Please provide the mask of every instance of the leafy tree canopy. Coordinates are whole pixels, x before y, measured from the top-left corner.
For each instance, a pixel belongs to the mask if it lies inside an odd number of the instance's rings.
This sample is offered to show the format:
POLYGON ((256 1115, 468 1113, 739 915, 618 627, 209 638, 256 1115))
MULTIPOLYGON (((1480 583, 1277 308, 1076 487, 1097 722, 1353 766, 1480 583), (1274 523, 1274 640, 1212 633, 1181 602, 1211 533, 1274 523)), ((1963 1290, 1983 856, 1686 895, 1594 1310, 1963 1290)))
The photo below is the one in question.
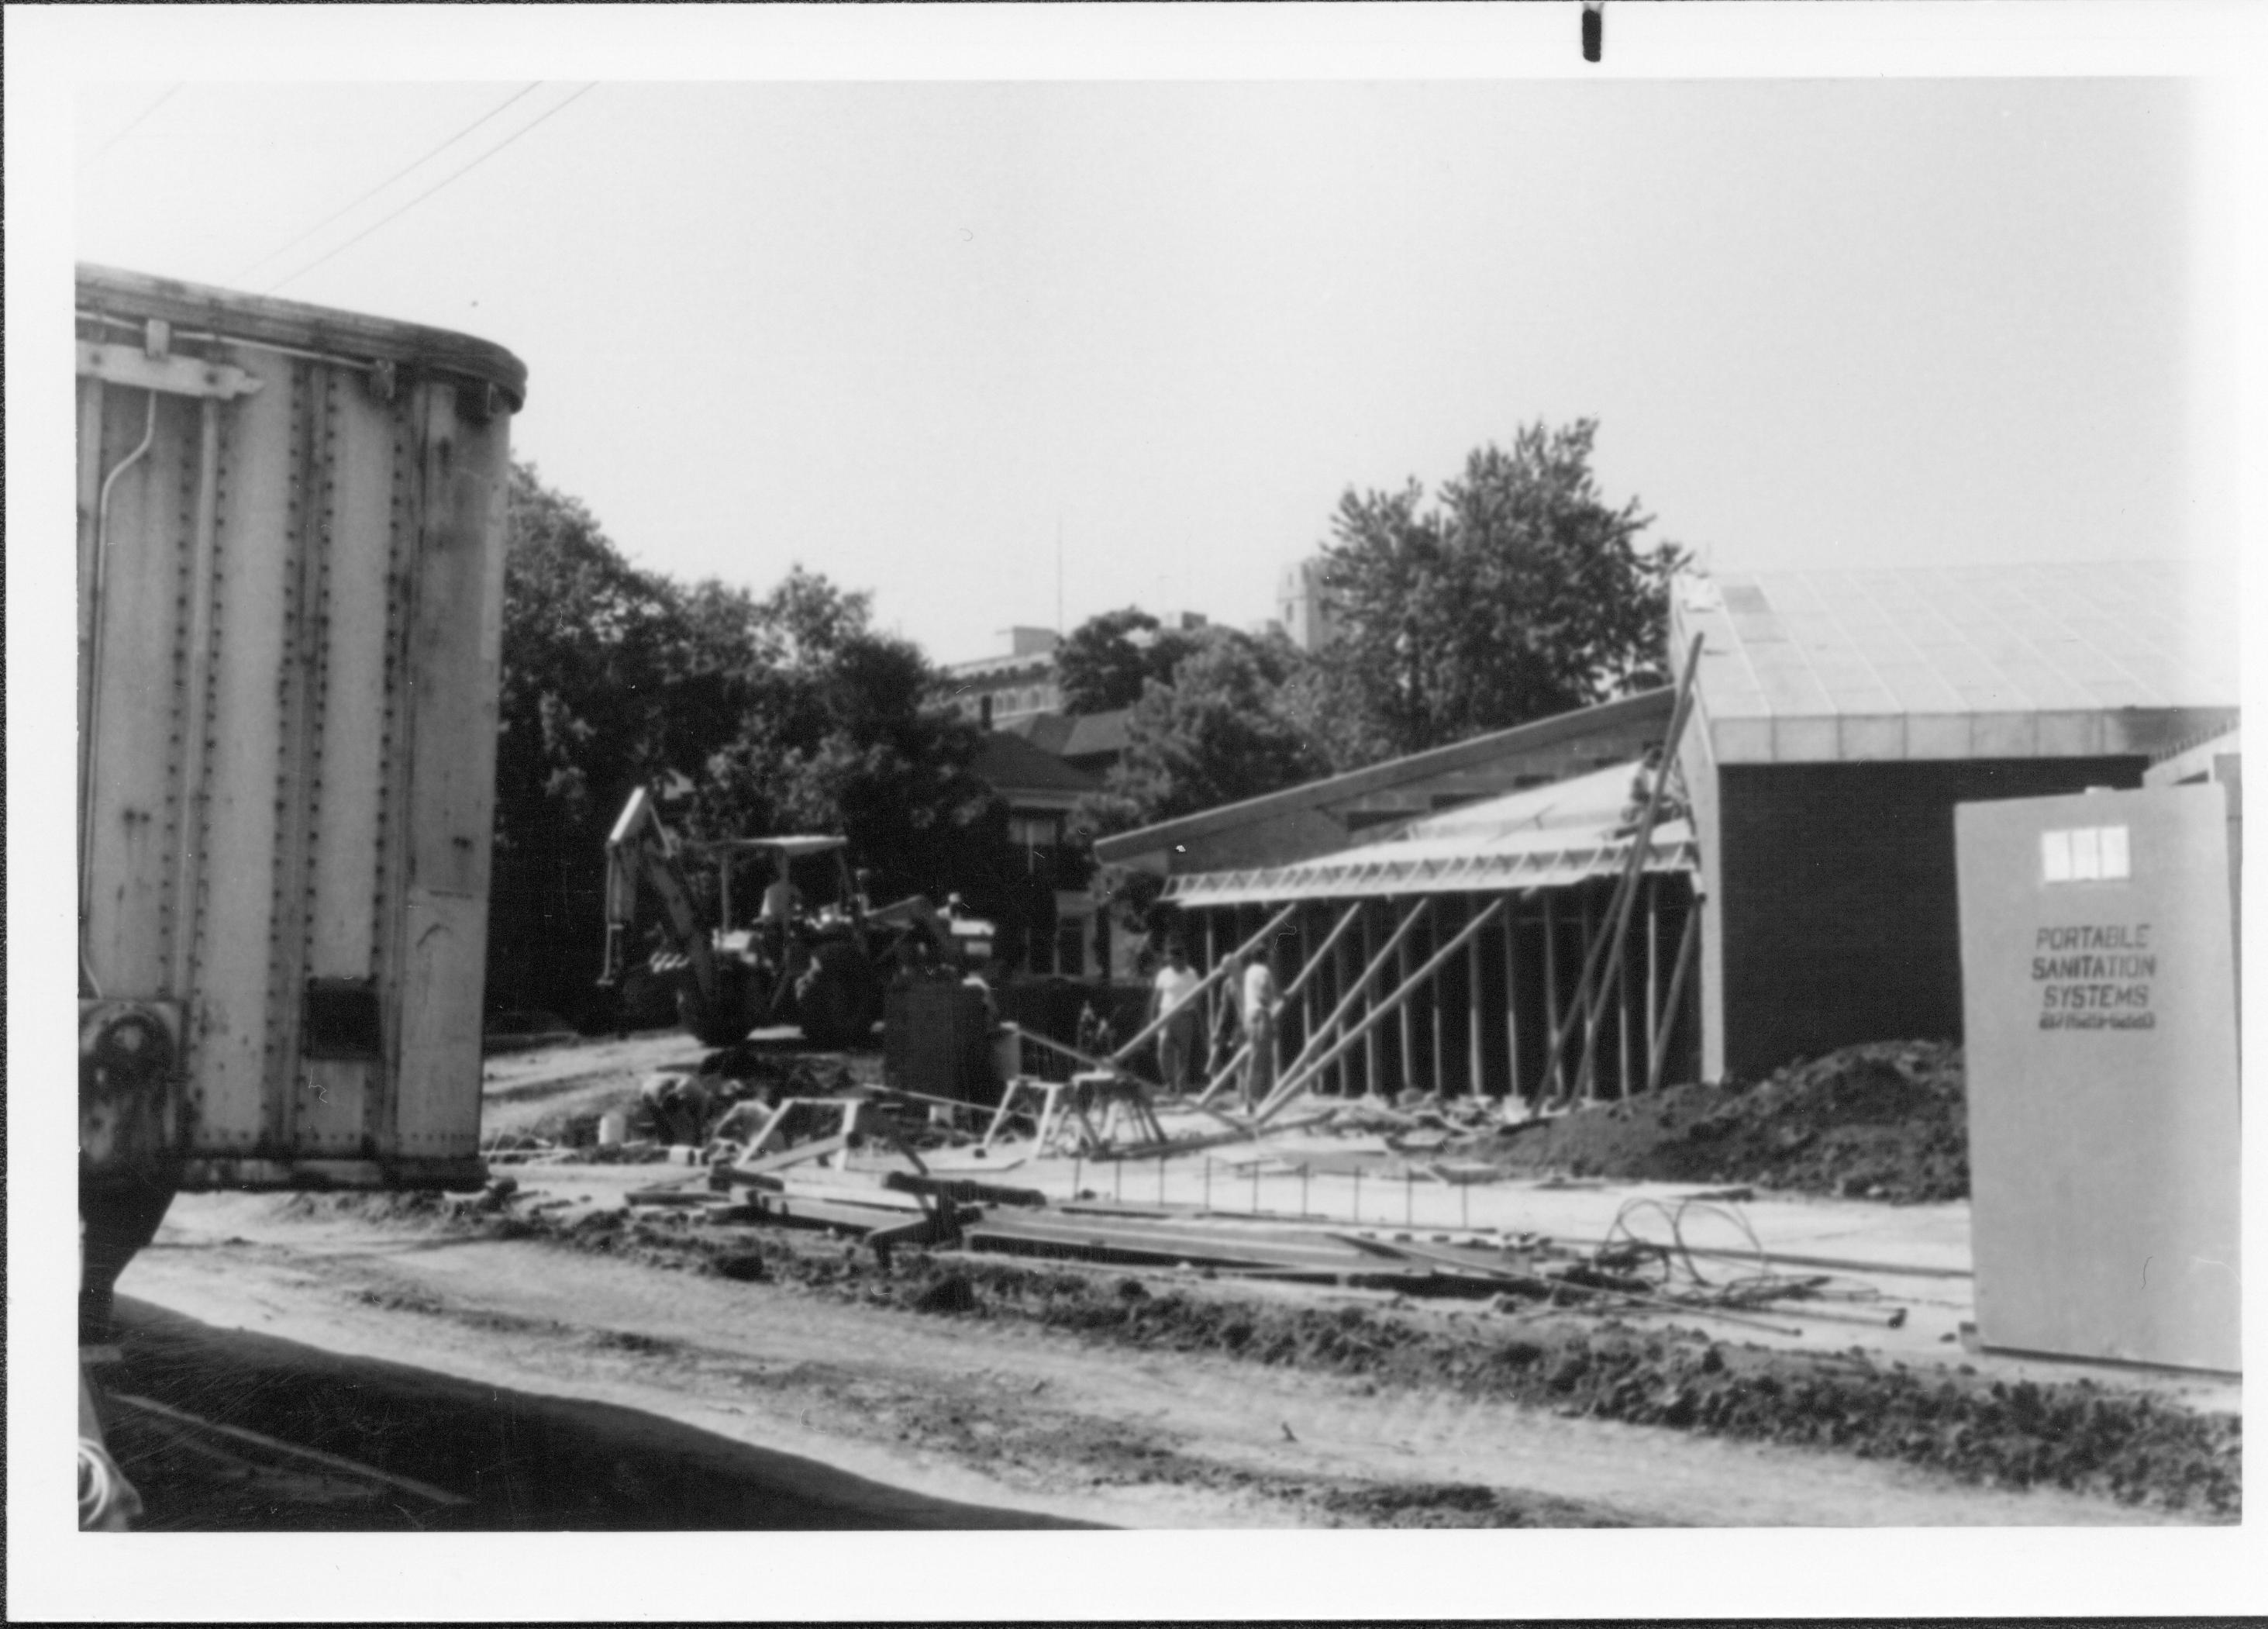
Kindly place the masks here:
POLYGON ((514 465, 506 562, 490 966, 491 1001, 578 1011, 590 992, 601 941, 604 837, 631 788, 681 776, 696 788, 690 807, 672 813, 690 834, 710 837, 798 830, 843 833, 887 896, 961 889, 979 910, 1004 891, 1010 867, 1004 811, 968 770, 978 737, 933 698, 939 676, 917 647, 872 629, 869 598, 798 567, 763 597, 712 580, 688 586, 631 564, 582 504, 544 485, 533 466, 514 465))
POLYGON ((1141 699, 1146 682, 1169 682, 1178 662, 1197 647, 1195 636, 1164 629, 1155 616, 1131 606, 1096 615, 1072 630, 1056 648, 1056 667, 1066 712, 1087 715, 1130 707, 1141 699))
POLYGON ((1323 742, 1337 767, 1347 768, 1545 717, 1664 682, 1668 580, 1687 557, 1670 542, 1641 549, 1637 539, 1652 522, 1634 498, 1616 509, 1602 499, 1590 468, 1596 422, 1587 418, 1554 430, 1540 422, 1520 429, 1510 447, 1480 447, 1429 505, 1415 481, 1399 492, 1345 493, 1323 555, 1341 631, 1286 699, 1290 710, 1323 742))
POLYGON ((1230 630, 1208 629, 1191 638, 1192 649, 1175 667, 1171 684, 1151 680, 1129 716, 1127 749, 1108 775, 1104 790, 1081 804, 1081 828, 1094 833, 1126 829, 1281 789, 1328 770, 1305 732, 1285 716, 1279 693, 1299 659, 1283 641, 1261 641, 1230 630))

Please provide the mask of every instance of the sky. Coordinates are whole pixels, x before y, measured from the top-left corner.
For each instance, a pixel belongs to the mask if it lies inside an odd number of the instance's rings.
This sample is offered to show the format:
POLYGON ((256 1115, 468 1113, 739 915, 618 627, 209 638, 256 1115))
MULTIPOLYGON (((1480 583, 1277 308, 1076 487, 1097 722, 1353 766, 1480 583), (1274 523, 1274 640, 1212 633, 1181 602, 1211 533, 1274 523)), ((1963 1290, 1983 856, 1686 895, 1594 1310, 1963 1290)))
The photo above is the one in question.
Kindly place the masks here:
POLYGON ((876 618, 946 661, 992 653, 1008 625, 1065 626, 1127 602, 1245 626, 1272 615, 1278 573, 1324 542, 1342 493, 1452 478, 1469 453, 1533 421, 1599 420, 1596 474, 1609 502, 1638 497, 1668 538, 1722 567, 2220 555, 2235 548, 2228 481, 2198 423, 2226 409, 2200 316, 2227 271, 2201 226, 2194 93, 2183 80, 1164 83, 640 83, 521 79, 454 83, 92 82, 76 98, 73 252, 82 259, 462 329, 510 346, 531 372, 513 444, 643 565, 765 589, 797 562, 874 595, 876 618))

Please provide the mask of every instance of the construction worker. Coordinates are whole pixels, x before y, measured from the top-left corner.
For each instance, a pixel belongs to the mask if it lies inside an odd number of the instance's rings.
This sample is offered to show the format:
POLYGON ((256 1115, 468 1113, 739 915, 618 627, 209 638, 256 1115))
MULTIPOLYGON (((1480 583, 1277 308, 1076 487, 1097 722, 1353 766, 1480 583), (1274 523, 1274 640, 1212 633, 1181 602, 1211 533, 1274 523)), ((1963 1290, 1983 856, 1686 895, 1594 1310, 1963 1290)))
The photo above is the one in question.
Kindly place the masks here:
POLYGON ((650 1077, 641 1087, 641 1098, 657 1140, 665 1144, 699 1146, 704 1142, 713 1094, 696 1075, 664 1072, 650 1077))
POLYGON ((1152 992, 1151 1021, 1165 1020, 1157 1037, 1160 1083, 1167 1091, 1182 1092, 1190 1083, 1201 1037, 1200 1012, 1193 999, 1203 980, 1190 964, 1186 948, 1177 941, 1169 946, 1165 962, 1154 977, 1152 992))
POLYGON ((1264 953, 1255 957, 1242 969, 1241 986, 1242 1022, 1248 1050, 1245 1074, 1244 1102, 1248 1113, 1258 1109, 1274 1088, 1276 1067, 1275 1043, 1276 1027, 1282 1003, 1269 959, 1264 953))
POLYGON ((766 888, 762 898, 762 920, 768 925, 784 925, 800 913, 802 906, 800 891, 792 881, 783 864, 780 873, 766 888))

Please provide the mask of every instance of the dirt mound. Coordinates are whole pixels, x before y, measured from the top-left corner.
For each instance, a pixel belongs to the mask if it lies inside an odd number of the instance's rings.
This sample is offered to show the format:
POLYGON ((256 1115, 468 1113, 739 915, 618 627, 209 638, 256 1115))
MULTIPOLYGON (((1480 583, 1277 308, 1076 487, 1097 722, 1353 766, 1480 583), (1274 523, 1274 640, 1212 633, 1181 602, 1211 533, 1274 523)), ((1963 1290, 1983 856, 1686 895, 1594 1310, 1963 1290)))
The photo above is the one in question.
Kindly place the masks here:
POLYGON ((1969 1190, 1964 1071, 1960 1049, 1942 1043, 1907 1042, 1861 1044, 1784 1069, 1764 1083, 1742 1090, 1697 1084, 1573 1112, 1541 1126, 1512 1128, 1490 1158, 1511 1169, 1643 1180, 1755 1185, 1802 1192, 1911 1203, 1964 1198, 1969 1190))

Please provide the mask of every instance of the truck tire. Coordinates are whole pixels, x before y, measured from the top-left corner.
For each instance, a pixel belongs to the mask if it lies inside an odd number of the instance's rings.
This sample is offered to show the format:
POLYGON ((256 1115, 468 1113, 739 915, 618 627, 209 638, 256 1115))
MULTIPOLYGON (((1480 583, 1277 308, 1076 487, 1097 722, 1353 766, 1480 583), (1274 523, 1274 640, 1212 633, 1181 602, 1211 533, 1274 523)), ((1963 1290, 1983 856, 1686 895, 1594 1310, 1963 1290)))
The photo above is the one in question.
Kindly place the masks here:
POLYGON ((82 1189, 79 1204, 82 1220, 82 1266, 79 1295, 80 1342, 90 1345, 107 1344, 112 1335, 113 1294, 116 1280, 129 1263, 154 1238, 176 1190, 172 1182, 131 1181, 82 1189))
POLYGON ((806 1041, 814 1046, 833 1050, 865 1044, 880 1012, 880 986, 873 965, 859 945, 838 941, 818 947, 812 966, 798 987, 798 1018, 806 1041))

